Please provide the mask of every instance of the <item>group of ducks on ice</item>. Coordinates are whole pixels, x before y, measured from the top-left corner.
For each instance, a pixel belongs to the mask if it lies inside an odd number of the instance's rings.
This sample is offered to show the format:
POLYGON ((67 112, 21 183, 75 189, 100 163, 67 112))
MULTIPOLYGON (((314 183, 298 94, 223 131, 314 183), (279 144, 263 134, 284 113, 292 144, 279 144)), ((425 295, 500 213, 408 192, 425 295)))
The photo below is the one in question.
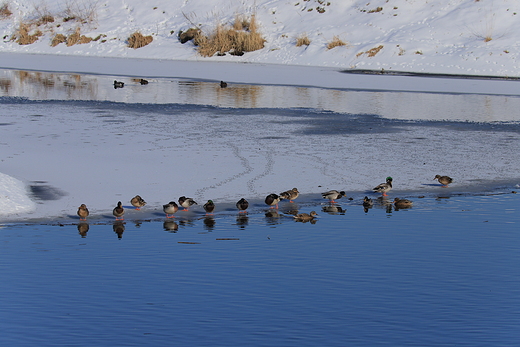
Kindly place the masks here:
MULTIPOLYGON (((179 210, 179 205, 187 212, 190 207, 198 204, 191 198, 181 196, 178 200, 179 204, 171 200, 168 204, 163 205, 163 211, 166 215, 166 218, 174 218, 174 214, 179 210)), ((277 208, 280 201, 285 199, 291 202, 299 196, 299 192, 297 188, 292 189, 278 194, 269 194, 265 199, 265 203, 272 208, 277 208)), ((386 182, 378 185, 372 189, 375 192, 387 197, 386 193, 392 189, 392 177, 387 177, 386 182)), ((332 203, 336 203, 336 200, 346 196, 344 191, 331 190, 321 194, 324 199, 328 199, 332 203)), ((309 213, 302 213, 294 215, 294 220, 304 222, 313 220, 317 214, 314 210, 309 213)), ((403 209, 412 207, 413 202, 406 199, 401 199, 396 197, 393 203, 396 209, 403 209)), ((120 200, 113 210, 113 214, 117 220, 123 220, 125 211, 120 200)), ((146 201, 137 195, 129 201, 137 210, 146 205, 146 201)), ((77 213, 81 220, 85 220, 90 215, 86 205, 82 204, 78 209, 77 213)), ((235 204, 240 213, 245 213, 249 205, 248 201, 242 198, 235 204)), ((453 180, 447 176, 436 175, 434 179, 441 183, 443 187, 447 187, 453 180)), ((207 214, 212 214, 216 206, 211 199, 202 206, 207 214)), ((373 200, 365 196, 362 206, 366 209, 373 207, 373 200)))

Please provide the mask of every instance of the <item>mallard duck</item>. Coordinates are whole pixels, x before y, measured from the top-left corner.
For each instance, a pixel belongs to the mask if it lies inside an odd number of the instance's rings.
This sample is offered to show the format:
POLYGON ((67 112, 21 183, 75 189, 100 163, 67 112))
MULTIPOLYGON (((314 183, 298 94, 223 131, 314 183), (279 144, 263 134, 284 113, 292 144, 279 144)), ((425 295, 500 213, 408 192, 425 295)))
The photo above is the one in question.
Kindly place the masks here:
POLYGON ((249 206, 249 204, 247 200, 243 198, 242 198, 236 203, 236 207, 239 209, 239 213, 242 212, 246 212, 246 211, 249 206))
POLYGON ((393 181, 392 177, 387 177, 386 179, 386 183, 382 183, 375 187, 373 189, 374 192, 378 192, 382 193, 383 196, 387 196, 387 194, 386 193, 392 189, 392 181, 393 181))
POLYGON ((274 208, 278 209, 278 203, 284 198, 282 197, 281 197, 276 194, 272 193, 273 194, 269 194, 265 199, 265 203, 270 206, 272 206, 269 208, 274 208))
POLYGON ((365 196, 363 200, 363 207, 367 208, 371 208, 373 206, 373 202, 372 199, 371 199, 366 196, 365 196))
POLYGON ((167 204, 163 205, 163 210, 166 215, 166 218, 174 218, 173 214, 175 214, 178 210, 178 206, 176 202, 172 201, 171 201, 167 204))
POLYGON ((137 195, 130 200, 132 206, 136 207, 136 210, 140 210, 140 208, 146 205, 146 202, 138 195, 137 195))
POLYGON ((309 214, 305 213, 302 213, 294 215, 294 219, 298 220, 307 221, 313 219, 318 215, 315 211, 311 211, 309 214))
POLYGON ((122 220, 124 219, 123 214, 124 216, 125 211, 122 205, 121 201, 120 200, 117 204, 117 205, 113 210, 113 214, 116 218, 116 220, 122 220))
POLYGON ((124 82, 119 81, 115 80, 114 81, 114 89, 121 88, 125 87, 124 86, 124 82))
POLYGON ((343 197, 346 197, 346 193, 343 191, 331 190, 323 193, 322 192, 322 197, 329 200, 331 204, 332 203, 336 203, 336 201, 334 201, 343 197))
POLYGON ((188 211, 189 207, 193 205, 197 205, 197 204, 192 198, 184 197, 186 196, 181 196, 178 201, 180 206, 184 207, 184 211, 188 211))
POLYGON ((227 87, 227 83, 223 81, 220 81, 220 87, 222 88, 226 88, 227 87))
POLYGON ((212 214, 215 208, 215 205, 212 200, 208 200, 207 203, 204 204, 203 207, 206 212, 206 214, 212 214))
POLYGON ((79 208, 78 209, 77 213, 80 218, 80 220, 86 221, 87 216, 89 216, 89 211, 85 204, 81 204, 79 208))
POLYGON ((283 199, 287 199, 288 201, 292 203, 299 195, 299 192, 297 188, 293 188, 293 189, 280 193, 280 195, 283 199))
POLYGON ((394 205, 397 209, 401 209, 408 208, 412 207, 413 202, 409 200, 405 199, 400 199, 396 197, 394 200, 394 205))
POLYGON ((449 184, 453 182, 453 180, 451 177, 447 176, 436 175, 434 178, 434 180, 438 180, 438 182, 442 184, 443 187, 448 187, 448 183, 449 184))
POLYGON ((141 85, 145 85, 148 84, 148 81, 144 79, 140 79, 140 81, 139 81, 141 85))

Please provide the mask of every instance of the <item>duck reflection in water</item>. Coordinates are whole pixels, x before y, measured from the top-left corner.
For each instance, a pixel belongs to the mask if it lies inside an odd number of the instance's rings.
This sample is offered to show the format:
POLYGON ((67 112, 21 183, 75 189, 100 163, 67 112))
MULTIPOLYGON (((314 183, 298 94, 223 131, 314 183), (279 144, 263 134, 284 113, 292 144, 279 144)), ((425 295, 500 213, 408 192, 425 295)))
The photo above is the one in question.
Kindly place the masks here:
POLYGON ((214 228, 216 223, 214 217, 212 216, 206 216, 203 220, 205 230, 212 231, 214 228))
POLYGON ((369 209, 371 209, 372 208, 374 203, 373 203, 372 199, 371 199, 366 196, 365 196, 363 200, 363 204, 364 212, 367 213, 369 209))
POLYGON ((322 206, 322 211, 329 214, 334 215, 341 214, 341 215, 345 214, 346 209, 344 209, 340 206, 331 204, 330 205, 326 205, 322 206))
POLYGON ((81 222, 77 225, 78 233, 82 238, 84 238, 86 237, 89 230, 89 224, 85 222, 81 222))
POLYGON ((113 225, 113 231, 117 234, 118 238, 118 239, 122 239, 122 236, 125 230, 125 222, 121 221, 115 221, 113 225))
POLYGON ((272 209, 274 210, 268 210, 265 214, 266 219, 268 224, 271 225, 280 224, 280 216, 281 216, 278 210, 272 209))
POLYGON ((248 225, 249 217, 247 214, 248 213, 239 212, 239 213, 236 219, 236 222, 240 229, 246 229, 244 228, 248 225))
POLYGON ((169 232, 176 233, 179 227, 179 226, 175 221, 171 220, 166 220, 165 222, 164 220, 163 226, 164 230, 169 232))

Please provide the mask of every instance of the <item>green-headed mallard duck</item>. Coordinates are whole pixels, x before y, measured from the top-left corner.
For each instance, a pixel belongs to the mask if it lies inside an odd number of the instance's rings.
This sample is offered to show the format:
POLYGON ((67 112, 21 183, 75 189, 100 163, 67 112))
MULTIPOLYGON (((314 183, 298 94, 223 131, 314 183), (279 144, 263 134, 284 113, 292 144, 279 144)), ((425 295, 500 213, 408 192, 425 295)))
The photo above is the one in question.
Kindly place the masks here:
POLYGON ((312 211, 308 214, 306 213, 302 213, 294 215, 294 219, 304 221, 308 221, 314 219, 318 214, 314 211, 312 211))
POLYGON ((405 199, 400 199, 396 197, 394 200, 394 206, 398 209, 403 209, 412 207, 413 203, 412 201, 405 199))
POLYGON ((374 190, 372 191, 382 193, 383 196, 387 196, 387 194, 386 193, 392 189, 392 181, 393 181, 392 177, 387 177, 385 183, 382 183, 372 189, 374 190))
POLYGON ((327 199, 331 202, 329 203, 336 203, 336 201, 334 201, 343 197, 346 197, 346 193, 343 191, 331 190, 321 194, 323 198, 327 199))
POLYGON ((206 212, 206 214, 212 214, 215 208, 215 205, 212 200, 208 200, 207 203, 204 204, 203 207, 206 212))
POLYGON ((120 200, 117 204, 117 205, 113 210, 113 214, 116 218, 116 220, 122 220, 124 219, 123 214, 124 216, 125 211, 122 205, 121 201, 120 200))
POLYGON ((278 203, 284 198, 282 197, 281 197, 276 194, 272 193, 273 194, 269 194, 265 199, 265 203, 270 206, 272 206, 269 208, 274 208, 278 209, 278 203))
POLYGON ((243 198, 241 198, 236 204, 237 209, 238 207, 239 212, 246 212, 246 211, 249 206, 249 204, 247 200, 243 198))
POLYGON ((137 195, 130 200, 132 206, 136 207, 136 210, 140 210, 140 208, 146 205, 146 202, 138 195, 137 195))
POLYGON ((178 201, 180 206, 184 207, 184 211, 188 211, 189 207, 193 205, 197 205, 197 204, 192 198, 184 197, 186 196, 181 196, 178 201))
POLYGON ((174 216, 173 216, 178 210, 178 206, 176 202, 172 201, 171 201, 167 204, 163 205, 163 210, 166 215, 166 218, 174 218, 174 216))
POLYGON ((89 211, 85 204, 81 204, 79 208, 78 209, 77 213, 80 218, 80 220, 86 221, 87 216, 89 216, 89 211))
POLYGON ((447 176, 436 175, 434 178, 434 180, 438 180, 438 182, 442 184, 443 187, 448 187, 448 183, 449 184, 453 182, 453 180, 451 177, 447 176))

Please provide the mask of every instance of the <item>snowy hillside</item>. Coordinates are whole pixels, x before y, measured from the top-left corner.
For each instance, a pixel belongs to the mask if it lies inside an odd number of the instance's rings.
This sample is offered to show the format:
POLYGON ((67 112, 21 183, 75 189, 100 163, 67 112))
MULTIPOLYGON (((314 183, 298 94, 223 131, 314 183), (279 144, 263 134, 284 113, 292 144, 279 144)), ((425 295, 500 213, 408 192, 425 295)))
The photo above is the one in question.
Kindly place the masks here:
POLYGON ((217 1, 195 0, 164 0, 150 1, 128 0, 91 0, 81 1, 65 0, 17 1, 3 1, 9 11, 0 22, 0 31, 3 38, 0 48, 2 52, 15 52, 185 60, 249 62, 336 67, 345 68, 484 75, 518 76, 519 46, 516 35, 520 28, 520 2, 512 0, 440 0, 432 1, 398 0, 353 1, 347 0, 259 0, 253 1, 221 0, 217 1), (231 25, 237 16, 251 17, 254 13, 258 30, 266 41, 263 49, 238 56, 227 55, 203 58, 191 41, 181 45, 178 39, 179 32, 194 27, 200 28, 203 33, 210 34, 218 24, 231 25), (32 23, 30 34, 41 33, 36 42, 22 46, 11 39, 23 23, 32 23), (64 42, 51 47, 52 39, 58 34, 70 37, 79 27, 80 34, 96 41, 68 46, 64 42), (137 31, 154 39, 151 43, 141 48, 133 49, 128 47, 128 38, 137 31), (346 44, 330 49, 326 46, 335 39, 346 44), (303 37, 308 39, 308 45, 296 46, 296 40, 303 37))

